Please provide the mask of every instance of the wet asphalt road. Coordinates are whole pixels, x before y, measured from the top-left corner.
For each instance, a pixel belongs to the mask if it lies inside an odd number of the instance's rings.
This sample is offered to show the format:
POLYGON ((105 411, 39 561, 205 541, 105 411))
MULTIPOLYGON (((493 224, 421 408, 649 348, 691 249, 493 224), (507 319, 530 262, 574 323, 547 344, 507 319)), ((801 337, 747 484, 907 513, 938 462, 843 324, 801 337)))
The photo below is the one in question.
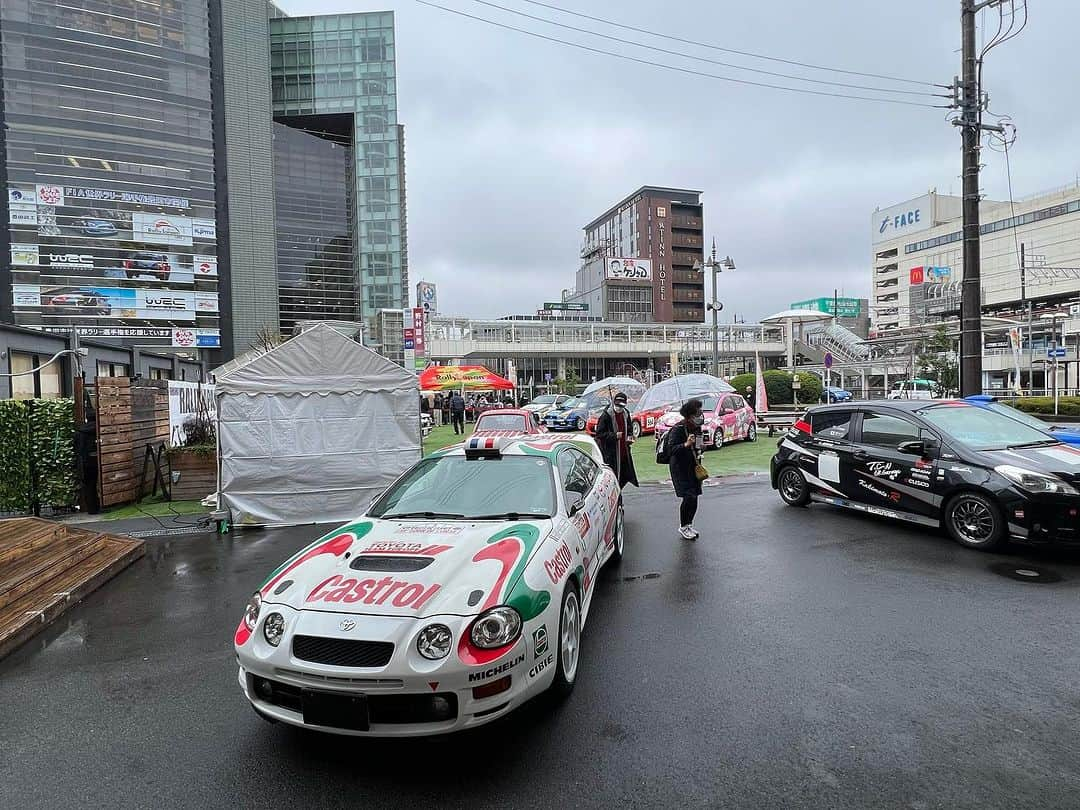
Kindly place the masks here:
POLYGON ((470 807, 733 807, 1076 808, 1080 802, 1080 558, 1053 554, 986 555, 963 550, 942 537, 820 507, 791 510, 760 479, 708 489, 698 518, 703 537, 692 545, 673 536, 674 497, 658 488, 628 494, 628 554, 620 570, 606 572, 587 627, 577 690, 561 707, 541 699, 496 725, 454 738, 385 742, 326 737, 266 723, 254 715, 237 688, 230 640, 249 592, 272 568, 319 532, 315 528, 149 540, 147 556, 0 665, 0 807, 470 807), (1057 583, 1016 582, 990 570, 996 562, 1008 569, 1036 567, 1063 578, 1057 583))

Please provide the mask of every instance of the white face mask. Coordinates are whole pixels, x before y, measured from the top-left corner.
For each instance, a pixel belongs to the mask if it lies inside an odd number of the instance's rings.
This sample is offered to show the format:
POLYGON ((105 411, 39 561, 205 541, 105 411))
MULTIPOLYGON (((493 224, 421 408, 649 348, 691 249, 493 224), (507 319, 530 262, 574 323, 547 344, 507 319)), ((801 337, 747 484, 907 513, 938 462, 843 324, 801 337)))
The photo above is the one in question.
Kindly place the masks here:
POLYGON ((626 408, 625 404, 620 403, 616 403, 614 407, 616 411, 621 412, 619 413, 625 412, 626 408))

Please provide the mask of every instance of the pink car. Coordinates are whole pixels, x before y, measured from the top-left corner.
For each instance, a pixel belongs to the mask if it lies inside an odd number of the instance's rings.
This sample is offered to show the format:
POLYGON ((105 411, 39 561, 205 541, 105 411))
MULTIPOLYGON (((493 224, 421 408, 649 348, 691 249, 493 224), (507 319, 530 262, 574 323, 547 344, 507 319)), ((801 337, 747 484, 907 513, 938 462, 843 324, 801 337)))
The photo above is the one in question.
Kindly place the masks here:
MULTIPOLYGON (((701 395, 695 398, 702 400, 704 421, 702 428, 703 441, 706 448, 719 448, 728 443, 739 440, 756 441, 757 433, 755 411, 740 395, 731 393, 701 395)), ((682 419, 677 407, 658 420, 656 427, 657 440, 682 419)))

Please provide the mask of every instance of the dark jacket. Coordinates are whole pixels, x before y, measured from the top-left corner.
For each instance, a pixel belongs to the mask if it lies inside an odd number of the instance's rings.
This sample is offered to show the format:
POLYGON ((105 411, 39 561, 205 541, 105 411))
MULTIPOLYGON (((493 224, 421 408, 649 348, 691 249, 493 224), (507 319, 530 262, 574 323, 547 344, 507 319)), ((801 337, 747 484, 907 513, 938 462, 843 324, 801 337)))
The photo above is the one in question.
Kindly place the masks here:
POLYGON ((455 393, 450 396, 449 402, 450 410, 454 413, 464 413, 466 407, 464 398, 459 393, 455 393))
POLYGON ((756 389, 752 389, 750 393, 742 395, 751 408, 756 408, 756 389))
POLYGON ((695 473, 698 462, 698 454, 694 447, 686 448, 685 443, 690 435, 685 421, 677 424, 668 432, 665 438, 670 453, 669 470, 676 494, 680 498, 688 496, 700 496, 702 492, 702 486, 695 473))
MULTIPOLYGON (((616 436, 617 432, 613 408, 608 408, 603 411, 598 420, 596 430, 595 437, 606 464, 619 473, 621 487, 629 483, 639 487, 629 443, 626 447, 627 453, 620 461, 617 457, 619 442, 616 436)), ((625 431, 628 436, 631 432, 632 421, 628 410, 624 413, 625 421, 625 431)))

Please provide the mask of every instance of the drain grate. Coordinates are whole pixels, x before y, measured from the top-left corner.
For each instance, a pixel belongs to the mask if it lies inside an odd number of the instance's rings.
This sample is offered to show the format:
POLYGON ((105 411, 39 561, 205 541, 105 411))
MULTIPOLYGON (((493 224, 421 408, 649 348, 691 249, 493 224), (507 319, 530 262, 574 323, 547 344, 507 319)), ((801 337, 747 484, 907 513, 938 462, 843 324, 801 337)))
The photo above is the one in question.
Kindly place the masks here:
POLYGON ((174 536, 183 535, 213 533, 212 529, 196 527, 187 527, 183 528, 178 528, 132 531, 124 533, 128 536, 139 539, 154 537, 174 536))
POLYGON ((1004 562, 990 564, 989 569, 996 574, 1020 582, 1040 584, 1048 584, 1062 581, 1062 575, 1054 570, 1035 565, 1004 562))

